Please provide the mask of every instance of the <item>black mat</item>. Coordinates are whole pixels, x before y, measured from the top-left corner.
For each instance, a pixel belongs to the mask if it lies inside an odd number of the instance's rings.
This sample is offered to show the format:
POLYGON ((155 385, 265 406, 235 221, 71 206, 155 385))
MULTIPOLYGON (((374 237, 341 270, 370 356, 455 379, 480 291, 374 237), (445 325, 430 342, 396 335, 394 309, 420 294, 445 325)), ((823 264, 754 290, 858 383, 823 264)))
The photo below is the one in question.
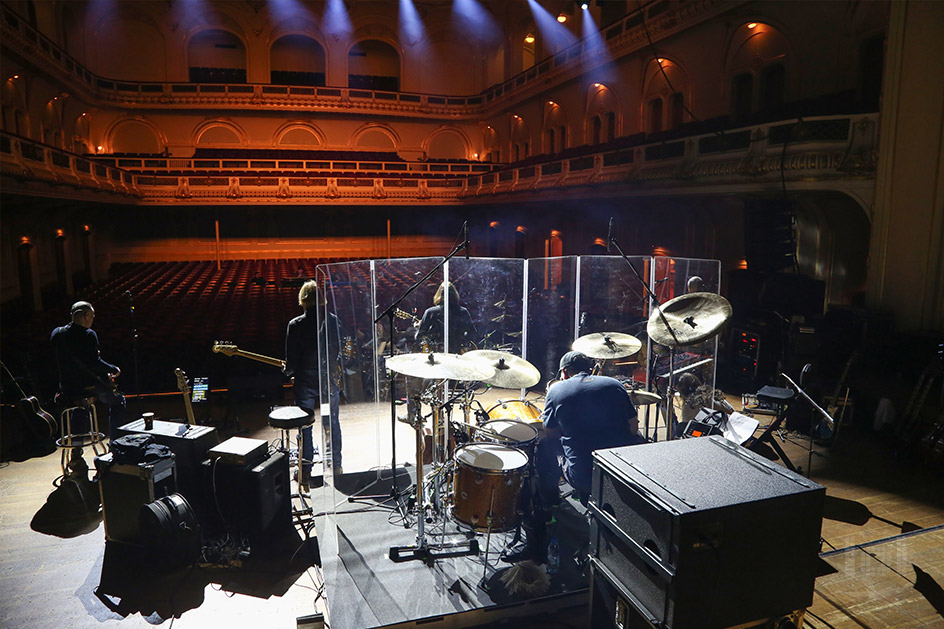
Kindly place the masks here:
MULTIPOLYGON (((402 514, 380 504, 383 499, 347 501, 350 494, 386 496, 390 491, 389 470, 384 479, 375 483, 376 474, 344 477, 336 480, 333 487, 326 487, 325 502, 336 505, 335 510, 319 519, 318 526, 331 625, 335 629, 383 626, 522 603, 523 598, 510 595, 500 584, 499 576, 511 566, 499 560, 499 553, 513 537, 513 532, 493 533, 490 540, 482 533, 474 534, 460 527, 448 517, 426 525, 426 542, 431 545, 475 538, 481 549, 479 555, 395 562, 388 557, 391 547, 414 546, 417 542, 416 527, 403 525, 402 514)), ((554 597, 588 588, 587 571, 583 561, 587 551, 588 524, 579 504, 565 500, 559 510, 558 536, 561 547, 561 567, 559 573, 551 576, 550 588, 540 599, 552 605, 554 597)), ((398 488, 405 489, 409 484, 400 469, 398 488)))

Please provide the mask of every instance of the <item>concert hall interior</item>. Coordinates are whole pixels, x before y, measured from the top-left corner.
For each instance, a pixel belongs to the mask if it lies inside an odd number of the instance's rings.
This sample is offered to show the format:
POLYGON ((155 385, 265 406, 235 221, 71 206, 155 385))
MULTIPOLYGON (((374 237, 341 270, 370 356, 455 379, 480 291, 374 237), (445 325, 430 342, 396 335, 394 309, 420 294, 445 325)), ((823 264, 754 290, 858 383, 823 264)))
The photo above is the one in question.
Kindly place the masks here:
POLYGON ((944 1, 922 0, 1 0, 0 5, 0 403, 0 627, 249 627, 916 627, 944 624, 944 1), (620 407, 618 427, 602 421, 620 407))

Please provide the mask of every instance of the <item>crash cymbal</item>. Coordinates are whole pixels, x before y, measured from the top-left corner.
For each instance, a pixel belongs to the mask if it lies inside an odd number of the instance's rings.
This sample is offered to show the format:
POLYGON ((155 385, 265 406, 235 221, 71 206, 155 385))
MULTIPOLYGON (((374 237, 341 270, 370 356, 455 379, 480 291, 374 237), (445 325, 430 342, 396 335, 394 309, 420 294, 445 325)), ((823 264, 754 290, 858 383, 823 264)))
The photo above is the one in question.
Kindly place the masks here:
POLYGON ((466 360, 459 355, 442 353, 409 353, 386 358, 386 367, 395 372, 410 376, 427 379, 447 379, 463 381, 484 381, 494 376, 494 369, 488 366, 477 362, 466 360))
POLYGON ((659 395, 651 392, 643 391, 629 391, 629 396, 633 404, 637 407, 660 403, 663 399, 659 395))
POLYGON ((614 332, 600 332, 585 335, 580 337, 573 342, 572 349, 580 352, 591 358, 598 359, 612 359, 626 357, 634 355, 640 350, 642 345, 641 341, 632 335, 614 332))
POLYGON ((732 308, 728 300, 718 294, 706 292, 696 292, 676 297, 662 305, 661 310, 676 337, 668 330, 657 309, 654 309, 648 319, 647 330, 650 339, 662 345, 676 347, 697 343, 710 338, 717 334, 722 326, 732 316, 732 308))
POLYGON ((525 359, 509 353, 496 350, 470 350, 462 355, 463 359, 471 360, 488 366, 494 370, 495 375, 484 381, 488 384, 496 387, 509 388, 528 388, 540 382, 540 373, 537 368, 525 359))

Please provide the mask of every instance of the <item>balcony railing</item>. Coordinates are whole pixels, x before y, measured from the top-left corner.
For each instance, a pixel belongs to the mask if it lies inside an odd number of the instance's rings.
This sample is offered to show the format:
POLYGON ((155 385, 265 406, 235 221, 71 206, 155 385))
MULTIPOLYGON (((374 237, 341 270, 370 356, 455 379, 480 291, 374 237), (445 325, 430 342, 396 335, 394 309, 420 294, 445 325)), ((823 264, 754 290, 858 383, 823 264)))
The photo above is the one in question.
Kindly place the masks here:
MULTIPOLYGON (((727 186, 768 188, 783 181, 834 186, 875 176, 878 113, 778 121, 725 131, 693 133, 687 136, 665 134, 664 140, 640 134, 593 146, 574 147, 560 154, 533 156, 513 164, 495 167, 480 163, 418 162, 342 159, 278 159, 231 158, 193 159, 153 156, 80 156, 9 134, 0 134, 0 164, 8 191, 17 192, 16 181, 39 182, 118 194, 140 203, 224 203, 234 201, 264 203, 337 203, 398 204, 431 201, 441 203, 466 203, 485 198, 512 195, 555 196, 563 190, 578 190, 583 196, 683 193, 694 188, 727 186)), ((36 194, 36 185, 25 187, 36 194)))

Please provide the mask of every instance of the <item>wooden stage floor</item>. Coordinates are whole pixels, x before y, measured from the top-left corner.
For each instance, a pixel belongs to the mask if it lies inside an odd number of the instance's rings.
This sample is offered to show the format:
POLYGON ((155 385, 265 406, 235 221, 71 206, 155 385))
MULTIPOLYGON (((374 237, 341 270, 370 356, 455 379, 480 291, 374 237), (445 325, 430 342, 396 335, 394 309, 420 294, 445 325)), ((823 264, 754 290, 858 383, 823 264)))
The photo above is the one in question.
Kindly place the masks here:
MULTIPOLYGON (((823 558, 832 570, 817 579, 813 603, 805 617, 805 626, 818 628, 847 627, 944 627, 944 488, 940 470, 898 457, 891 440, 850 427, 832 448, 814 444, 810 477, 827 487, 827 505, 822 527, 823 558)), ((65 538, 39 533, 30 528, 31 519, 43 507, 59 472, 59 453, 0 465, 0 628, 60 626, 76 629, 120 626, 124 629, 139 627, 289 627, 303 626, 296 619, 327 611, 330 620, 330 597, 345 594, 329 592, 326 606, 320 570, 314 566, 295 574, 270 575, 265 588, 240 588, 220 573, 206 573, 199 567, 185 577, 203 586, 194 598, 179 602, 186 609, 177 619, 165 609, 146 610, 123 617, 107 608, 93 593, 100 580, 104 550, 104 531, 100 518, 74 536, 65 538)), ((389 461, 389 420, 380 421, 371 413, 360 422, 355 408, 342 408, 345 473, 375 467, 377 459, 389 461), (372 453, 363 460, 358 457, 364 452, 372 453)), ((277 435, 266 424, 268 403, 257 402, 238 409, 239 421, 219 426, 223 438, 236 434, 272 441, 277 435)), ((142 409, 140 400, 131 403, 129 417, 149 409, 166 419, 184 415, 179 400, 154 398, 142 409)), ((794 464, 807 468, 809 440, 802 435, 784 434, 783 447, 794 464)), ((584 627, 588 616, 577 613, 558 617, 554 626, 584 627)), ((412 428, 398 422, 398 443, 411 443, 412 428)), ((515 619, 515 627, 548 626, 545 619, 515 619)), ((414 453, 399 451, 397 461, 411 461, 414 453)))

